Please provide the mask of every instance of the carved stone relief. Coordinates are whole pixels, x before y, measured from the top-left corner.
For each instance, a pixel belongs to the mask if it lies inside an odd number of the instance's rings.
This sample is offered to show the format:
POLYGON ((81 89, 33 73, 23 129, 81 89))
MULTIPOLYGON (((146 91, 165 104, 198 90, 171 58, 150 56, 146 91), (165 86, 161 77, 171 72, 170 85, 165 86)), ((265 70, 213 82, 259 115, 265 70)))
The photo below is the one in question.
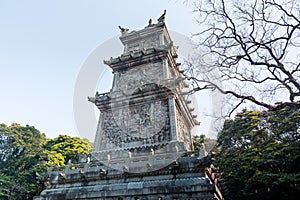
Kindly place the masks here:
POLYGON ((136 89, 146 84, 156 83, 160 82, 163 78, 162 76, 157 76, 163 74, 163 68, 161 63, 149 63, 151 64, 147 64, 137 67, 139 68, 135 68, 120 72, 115 72, 116 79, 115 83, 113 87, 113 91, 116 92, 113 95, 119 96, 132 94, 136 89))
POLYGON ((190 142, 189 131, 190 131, 187 126, 183 118, 183 117, 178 110, 177 108, 176 111, 176 116, 177 132, 179 141, 185 142, 184 143, 184 145, 187 150, 190 150, 190 142))
POLYGON ((116 146, 123 148, 146 144, 152 144, 161 142, 168 141, 170 133, 169 130, 169 118, 167 101, 155 101, 147 104, 135 105, 123 108, 109 112, 105 113, 103 124, 103 128, 102 149, 108 149, 113 148, 116 146))
POLYGON ((151 48, 155 47, 159 45, 159 37, 158 35, 154 35, 145 39, 143 44, 143 48, 151 48))
POLYGON ((137 41, 136 43, 132 43, 129 45, 128 46, 128 50, 129 52, 133 52, 136 51, 141 50, 140 47, 139 43, 137 41))

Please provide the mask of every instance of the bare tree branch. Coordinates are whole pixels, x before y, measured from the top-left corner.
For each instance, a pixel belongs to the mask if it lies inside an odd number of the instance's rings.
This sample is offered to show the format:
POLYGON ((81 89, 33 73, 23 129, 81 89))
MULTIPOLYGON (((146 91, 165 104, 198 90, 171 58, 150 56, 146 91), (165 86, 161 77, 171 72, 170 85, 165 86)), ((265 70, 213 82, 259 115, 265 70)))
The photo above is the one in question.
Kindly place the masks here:
POLYGON ((200 90, 211 89, 216 90, 225 95, 230 95, 236 98, 236 103, 228 113, 230 115, 243 104, 241 102, 250 102, 254 104, 270 110, 278 109, 287 106, 294 106, 299 107, 300 95, 300 56, 296 53, 300 51, 300 6, 298 1, 268 0, 256 1, 220 0, 200 0, 195 2, 195 12, 199 14, 199 23, 203 24, 204 29, 200 32, 193 35, 199 39, 199 46, 206 52, 203 57, 199 56, 198 61, 196 60, 187 64, 187 69, 184 75, 186 79, 200 84, 193 84, 195 87, 189 92, 195 92, 200 90), (211 78, 207 78, 204 74, 209 73, 214 70, 218 71, 219 77, 217 77, 223 86, 211 78))

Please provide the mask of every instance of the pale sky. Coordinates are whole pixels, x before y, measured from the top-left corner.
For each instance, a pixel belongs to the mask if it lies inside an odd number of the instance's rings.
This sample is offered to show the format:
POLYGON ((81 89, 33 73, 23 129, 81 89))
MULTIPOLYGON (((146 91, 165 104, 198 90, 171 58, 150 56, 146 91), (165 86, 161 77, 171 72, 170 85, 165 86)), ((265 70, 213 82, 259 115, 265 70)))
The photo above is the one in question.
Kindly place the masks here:
POLYGON ((189 36, 200 29, 194 19, 191 7, 178 0, 170 1, 154 0, 150 1, 132 0, 123 1, 112 0, 108 1, 92 0, 47 0, 43 1, 35 0, 18 1, 14 0, 0 0, 0 89, 1 93, 0 110, 0 122, 9 125, 14 122, 24 125, 28 124, 34 126, 49 137, 54 137, 60 134, 79 135, 75 123, 73 113, 73 96, 76 79, 84 62, 92 51, 105 41, 120 34, 118 25, 134 29, 141 29, 147 25, 149 18, 156 19, 167 9, 166 22, 168 29, 189 36))

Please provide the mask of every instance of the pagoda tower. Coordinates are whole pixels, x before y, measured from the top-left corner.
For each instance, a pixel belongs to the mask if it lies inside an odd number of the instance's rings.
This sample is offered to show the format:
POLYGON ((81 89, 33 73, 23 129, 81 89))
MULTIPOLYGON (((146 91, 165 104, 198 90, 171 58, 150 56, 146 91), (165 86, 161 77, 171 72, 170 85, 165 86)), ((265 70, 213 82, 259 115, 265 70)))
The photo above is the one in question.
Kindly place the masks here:
POLYGON ((120 39, 124 46, 124 52, 118 57, 104 61, 112 70, 114 75, 112 89, 107 93, 96 93, 95 97, 89 97, 89 101, 93 102, 100 111, 100 116, 91 159, 75 164, 70 163, 66 166, 58 167, 50 167, 46 175, 37 178, 44 183, 46 187, 34 200, 131 200, 135 199, 146 200, 168 199, 193 200, 200 200, 223 199, 218 186, 218 181, 215 175, 215 171, 211 163, 212 154, 202 157, 196 156, 192 146, 191 129, 198 124, 189 107, 190 100, 186 99, 182 92, 186 86, 181 76, 179 65, 176 61, 177 56, 176 51, 165 24, 165 11, 156 24, 152 24, 152 19, 145 28, 134 32, 120 26, 121 32, 120 39))
POLYGON ((177 53, 164 22, 164 17, 161 17, 157 24, 150 24, 141 30, 128 32, 130 30, 120 27, 121 35, 120 39, 124 46, 124 52, 119 57, 104 61, 113 71, 114 76, 112 89, 107 93, 96 93, 95 97, 89 98, 97 107, 101 112, 92 154, 95 158, 111 167, 121 170, 124 168, 132 172, 141 172, 147 170, 146 166, 152 166, 153 170, 161 168, 175 160, 183 153, 193 150, 193 146, 191 136, 191 129, 198 124, 188 105, 191 102, 182 95, 183 88, 186 87, 182 79, 179 68, 180 63, 176 63, 177 53))

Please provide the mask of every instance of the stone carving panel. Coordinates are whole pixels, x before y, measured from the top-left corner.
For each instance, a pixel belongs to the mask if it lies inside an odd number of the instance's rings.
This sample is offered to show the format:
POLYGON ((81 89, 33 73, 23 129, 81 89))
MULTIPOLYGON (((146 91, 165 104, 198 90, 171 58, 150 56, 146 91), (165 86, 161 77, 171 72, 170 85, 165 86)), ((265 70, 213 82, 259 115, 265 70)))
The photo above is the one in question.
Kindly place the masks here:
POLYGON ((153 35, 153 36, 146 38, 143 44, 143 48, 151 48, 155 47, 159 45, 159 36, 157 35, 153 35))
POLYGON ((168 105, 167 101, 155 101, 147 104, 135 105, 127 107, 116 109, 112 112, 105 113, 103 125, 103 131, 105 137, 102 138, 102 145, 103 145, 101 149, 112 148, 116 146, 123 148, 146 144, 152 144, 161 142, 168 141, 170 133, 169 130, 169 118, 168 105))
POLYGON ((129 44, 128 45, 127 51, 129 52, 133 52, 138 51, 143 49, 154 48, 160 45, 159 35, 152 35, 147 37, 146 37, 142 40, 138 42, 133 42, 129 44))
POLYGON ((179 141, 185 142, 184 143, 184 145, 187 150, 191 150, 190 147, 190 143, 189 130, 183 118, 183 117, 178 110, 177 108, 176 110, 176 121, 178 137, 179 141))
POLYGON ((132 44, 128 45, 128 51, 131 52, 137 51, 140 50, 140 46, 138 42, 134 43, 130 43, 132 44))
POLYGON ((129 95, 133 93, 136 89, 146 84, 157 83, 161 81, 163 77, 157 75, 162 75, 163 73, 162 63, 152 63, 150 64, 146 64, 139 67, 120 72, 116 72, 115 74, 116 78, 115 79, 115 83, 113 87, 113 91, 118 93, 116 93, 112 94, 118 96, 123 95, 129 95))

